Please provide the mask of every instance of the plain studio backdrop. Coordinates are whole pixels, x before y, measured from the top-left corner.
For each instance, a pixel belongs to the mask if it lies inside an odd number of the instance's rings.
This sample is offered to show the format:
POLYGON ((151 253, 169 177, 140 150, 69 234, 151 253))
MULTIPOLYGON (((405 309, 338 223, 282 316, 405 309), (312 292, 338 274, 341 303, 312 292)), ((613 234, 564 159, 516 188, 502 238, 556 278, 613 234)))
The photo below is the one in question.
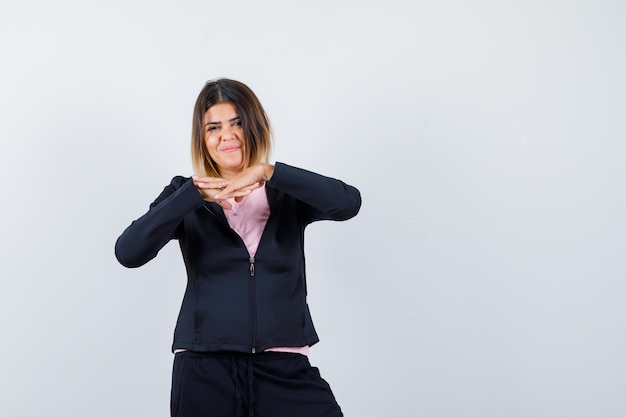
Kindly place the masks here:
POLYGON ((321 339, 309 356, 330 383, 346 416, 449 417, 626 416, 626 219, 626 7, 624 1, 352 1, 348 2, 230 1, 3 1, 0 7, 0 167, 2 174, 0 289, 0 415, 8 417, 53 416, 168 416, 172 335, 186 280, 177 242, 169 243, 153 261, 138 269, 125 269, 114 260, 114 240, 132 220, 140 216, 174 175, 192 175, 189 152, 192 106, 206 79, 229 77, 245 82, 258 94, 275 127, 274 159, 345 180, 361 189, 364 202, 359 216, 345 223, 322 222, 309 227, 306 243, 310 307, 321 339))

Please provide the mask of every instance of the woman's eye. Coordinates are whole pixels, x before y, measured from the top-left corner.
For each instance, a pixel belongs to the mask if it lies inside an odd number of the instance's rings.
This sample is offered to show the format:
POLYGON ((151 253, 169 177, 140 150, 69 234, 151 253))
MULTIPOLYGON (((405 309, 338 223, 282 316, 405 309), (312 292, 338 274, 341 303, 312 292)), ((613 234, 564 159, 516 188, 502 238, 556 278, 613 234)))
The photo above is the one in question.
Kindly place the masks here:
POLYGON ((233 122, 232 125, 233 127, 237 127, 241 126, 241 121, 238 120, 238 121, 233 122))
POLYGON ((216 131, 217 130, 217 126, 209 126, 208 128, 207 126, 207 131, 210 132, 216 131))

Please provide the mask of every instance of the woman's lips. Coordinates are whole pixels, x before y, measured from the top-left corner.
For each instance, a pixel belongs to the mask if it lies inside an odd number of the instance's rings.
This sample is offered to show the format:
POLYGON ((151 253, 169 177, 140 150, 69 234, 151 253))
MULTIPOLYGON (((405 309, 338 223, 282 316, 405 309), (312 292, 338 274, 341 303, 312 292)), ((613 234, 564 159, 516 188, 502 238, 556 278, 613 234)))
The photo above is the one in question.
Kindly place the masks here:
POLYGON ((232 152, 237 150, 240 149, 240 146, 228 146, 230 147, 225 147, 220 150, 223 152, 232 152))

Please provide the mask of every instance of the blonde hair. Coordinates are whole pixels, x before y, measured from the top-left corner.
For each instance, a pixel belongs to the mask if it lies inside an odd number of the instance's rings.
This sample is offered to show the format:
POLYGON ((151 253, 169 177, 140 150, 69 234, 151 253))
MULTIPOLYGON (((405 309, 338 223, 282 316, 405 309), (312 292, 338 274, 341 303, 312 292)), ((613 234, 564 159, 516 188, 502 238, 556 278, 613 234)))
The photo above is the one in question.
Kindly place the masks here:
POLYGON ((251 89, 241 82, 229 79, 222 78, 207 82, 197 98, 193 113, 191 147, 192 164, 195 174, 204 176, 221 177, 217 166, 208 153, 205 142, 203 124, 203 118, 207 110, 216 103, 232 103, 236 109, 241 119, 244 136, 243 169, 255 164, 268 162, 271 154, 272 134, 269 119, 257 97, 251 89))

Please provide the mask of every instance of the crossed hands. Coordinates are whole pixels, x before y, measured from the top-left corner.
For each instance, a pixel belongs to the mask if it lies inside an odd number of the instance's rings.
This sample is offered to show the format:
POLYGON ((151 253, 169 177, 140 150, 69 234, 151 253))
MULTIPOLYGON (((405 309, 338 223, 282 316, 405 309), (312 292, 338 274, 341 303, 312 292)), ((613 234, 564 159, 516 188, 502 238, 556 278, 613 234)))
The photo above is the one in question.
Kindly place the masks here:
POLYGON ((228 210, 232 209, 232 204, 227 200, 233 198, 237 199, 237 201, 250 194, 253 190, 261 187, 264 183, 270 179, 274 171, 274 166, 267 164, 258 164, 247 168, 228 180, 222 178, 197 176, 192 177, 194 184, 206 201, 215 202, 224 209, 228 210))

